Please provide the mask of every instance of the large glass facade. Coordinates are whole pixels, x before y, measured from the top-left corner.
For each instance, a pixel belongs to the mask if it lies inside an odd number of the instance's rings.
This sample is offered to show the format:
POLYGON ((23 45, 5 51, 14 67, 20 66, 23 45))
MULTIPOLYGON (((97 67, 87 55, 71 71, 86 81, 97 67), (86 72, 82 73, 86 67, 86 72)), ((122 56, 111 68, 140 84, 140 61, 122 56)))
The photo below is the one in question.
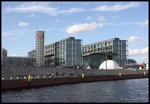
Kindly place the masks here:
POLYGON ((121 67, 125 67, 125 66, 127 63, 127 54, 128 56, 127 51, 127 41, 125 40, 113 40, 113 52, 118 53, 118 55, 117 56, 113 56, 113 60, 115 60, 121 67))
POLYGON ((7 64, 10 66, 35 66, 36 60, 35 58, 23 57, 7 57, 7 64))
POLYGON ((106 50, 108 52, 112 52, 113 48, 112 50, 112 44, 113 46, 112 41, 112 40, 109 41, 99 42, 87 45, 84 45, 82 48, 82 55, 85 56, 92 54, 104 52, 105 54, 106 50))
POLYGON ((109 59, 109 57, 105 57, 105 55, 101 55, 95 54, 96 55, 92 54, 94 55, 85 56, 83 59, 83 67, 85 68, 89 66, 91 67, 89 68, 99 68, 100 64, 107 59, 109 59))
POLYGON ((107 40, 94 43, 86 45, 85 44, 82 48, 82 53, 84 61, 84 65, 91 65, 91 67, 94 66, 96 67, 101 64, 101 62, 105 61, 106 59, 106 58, 102 58, 102 56, 106 57, 108 58, 107 59, 115 60, 121 67, 124 67, 126 65, 127 61, 127 41, 125 40, 119 40, 119 38, 115 38, 107 40), (98 59, 94 56, 92 55, 94 54, 100 54, 101 56, 96 56, 98 57, 101 59, 98 59), (95 61, 95 63, 98 63, 94 65, 94 64, 92 65, 93 62, 91 61, 89 61, 89 59, 95 61), (95 57, 95 60, 93 60, 94 58, 95 57))
POLYGON ((82 66, 82 59, 81 48, 81 44, 82 40, 80 39, 75 39, 74 37, 70 37, 65 39, 64 39, 48 45, 46 46, 45 47, 45 62, 46 66, 54 66, 52 65, 63 67, 69 67, 82 66), (54 60, 51 58, 54 57, 54 60))
MULTIPOLYGON (((126 40, 119 40, 119 38, 115 38, 107 40, 94 43, 82 46, 82 40, 80 39, 75 39, 74 37, 71 37, 64 39, 48 45, 46 46, 44 52, 47 64, 48 65, 52 65, 66 67, 84 66, 89 66, 89 65, 98 67, 101 63, 107 59, 110 59, 115 61, 122 67, 124 67, 126 65, 127 61, 127 54, 128 56, 127 44, 128 44, 126 40), (98 55, 93 55, 96 54, 98 55), (53 56, 53 60, 52 58, 53 56), (90 60, 92 61, 89 61, 90 60)), ((34 49, 31 53, 29 51, 28 55, 33 57, 36 52, 34 49)))
POLYGON ((36 50, 31 50, 33 51, 28 52, 28 57, 32 58, 36 58, 36 50))
POLYGON ((68 38, 67 39, 60 41, 56 43, 55 44, 56 48, 55 46, 55 65, 57 66, 70 67, 81 66, 82 64, 81 65, 82 61, 81 46, 81 41, 80 39, 68 38))

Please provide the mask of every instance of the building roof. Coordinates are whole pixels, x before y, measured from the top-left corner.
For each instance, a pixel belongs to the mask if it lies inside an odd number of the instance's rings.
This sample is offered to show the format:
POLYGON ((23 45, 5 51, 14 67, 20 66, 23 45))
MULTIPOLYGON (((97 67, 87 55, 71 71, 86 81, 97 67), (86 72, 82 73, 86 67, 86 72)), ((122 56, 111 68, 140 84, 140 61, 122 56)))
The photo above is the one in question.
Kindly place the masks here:
POLYGON ((83 44, 83 48, 85 46, 93 45, 105 42, 115 40, 119 40, 119 38, 111 38, 113 39, 104 40, 97 42, 92 43, 84 45, 83 44))

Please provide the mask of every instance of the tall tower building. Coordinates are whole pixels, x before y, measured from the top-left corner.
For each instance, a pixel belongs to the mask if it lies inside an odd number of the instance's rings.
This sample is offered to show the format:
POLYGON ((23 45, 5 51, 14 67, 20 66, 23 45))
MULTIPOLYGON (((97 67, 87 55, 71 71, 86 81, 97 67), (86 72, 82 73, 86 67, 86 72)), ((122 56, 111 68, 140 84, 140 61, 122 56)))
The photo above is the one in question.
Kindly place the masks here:
POLYGON ((37 31, 36 34, 36 66, 44 66, 44 31, 37 31))

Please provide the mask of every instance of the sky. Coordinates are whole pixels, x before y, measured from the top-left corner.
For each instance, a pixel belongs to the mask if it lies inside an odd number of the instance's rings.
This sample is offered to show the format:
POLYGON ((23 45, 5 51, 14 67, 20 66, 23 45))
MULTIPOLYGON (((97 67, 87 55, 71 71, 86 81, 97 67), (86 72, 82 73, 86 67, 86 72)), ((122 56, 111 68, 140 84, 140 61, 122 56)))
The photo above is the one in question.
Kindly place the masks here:
POLYGON ((27 53, 35 48, 36 44, 35 45, 36 39, 36 30, 45 30, 45 45, 55 42, 68 37, 74 37, 77 39, 83 39, 83 45, 101 41, 113 38, 118 38, 121 40, 128 40, 128 58, 136 60, 138 64, 143 62, 148 63, 148 41, 149 43, 148 36, 148 28, 149 24, 148 15, 149 11, 148 10, 148 2, 32 2, 4 2, 3 0, 1 8, 1 18, 2 22, 1 26, 2 48, 6 48, 8 56, 27 56, 27 53))

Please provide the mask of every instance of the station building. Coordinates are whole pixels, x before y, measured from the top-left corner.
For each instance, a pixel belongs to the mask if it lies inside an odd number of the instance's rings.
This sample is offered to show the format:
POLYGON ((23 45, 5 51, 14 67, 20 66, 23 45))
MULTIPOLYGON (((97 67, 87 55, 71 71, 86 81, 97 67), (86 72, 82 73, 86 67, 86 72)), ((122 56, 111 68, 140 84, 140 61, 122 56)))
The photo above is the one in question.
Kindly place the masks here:
MULTIPOLYGON (((44 54, 45 66, 50 66, 67 67, 71 67, 82 66, 82 59, 81 46, 82 40, 80 39, 76 39, 73 37, 68 37, 68 38, 60 40, 56 42, 49 44, 44 47, 44 54)), ((35 58, 36 56, 35 57, 36 53, 36 50, 31 50, 33 51, 28 52, 28 57, 35 58)))
POLYGON ((126 66, 128 59, 127 61, 128 53, 128 45, 127 40, 121 40, 118 38, 112 38, 114 39, 110 39, 106 40, 93 43, 85 45, 82 47, 83 63, 84 66, 90 66, 90 68, 98 68, 102 62, 106 61, 104 60, 110 60, 108 59, 116 61, 119 65, 121 67, 125 67, 125 64, 126 66))
MULTIPOLYGON (((73 37, 69 37, 55 42, 47 45, 44 45, 44 31, 37 31, 36 34, 36 48, 28 52, 28 57, 3 57, 3 63, 6 63, 5 59, 6 60, 8 65, 21 66, 30 66, 47 67, 51 66, 58 67, 74 67, 72 68, 78 67, 76 66, 82 67, 99 68, 100 64, 105 61, 108 60, 113 60, 117 62, 119 66, 124 68, 128 63, 128 45, 127 40, 120 40, 119 38, 115 38, 97 42, 85 45, 83 45, 82 39, 76 39, 73 37)), ((7 55, 7 51, 3 49, 3 54, 2 56, 8 56, 4 54, 5 52, 7 55)))
POLYGON ((50 61, 54 63, 53 65, 57 66, 68 67, 82 66, 82 59, 81 48, 81 44, 82 40, 80 39, 76 39, 73 37, 68 37, 70 38, 63 39, 54 43, 50 44, 45 46, 45 57, 47 60, 45 62, 46 64, 50 64, 48 62, 48 58, 50 58, 50 60, 52 60, 53 57, 53 60, 54 61, 50 61))
MULTIPOLYGON (((116 61, 119 65, 121 67, 125 67, 125 66, 127 63, 128 49, 127 44, 128 46, 127 40, 120 40, 119 38, 115 38, 107 40, 101 41, 95 43, 84 45, 82 45, 82 40, 80 39, 76 39, 73 37, 68 37, 68 38, 49 44, 44 47, 44 54, 45 66, 49 66, 68 67, 77 67, 75 66, 83 67, 98 68, 102 62, 103 62, 106 60, 112 60, 116 61)), ((28 57, 35 58, 36 58, 36 50, 31 50, 33 51, 28 52, 28 57)))

